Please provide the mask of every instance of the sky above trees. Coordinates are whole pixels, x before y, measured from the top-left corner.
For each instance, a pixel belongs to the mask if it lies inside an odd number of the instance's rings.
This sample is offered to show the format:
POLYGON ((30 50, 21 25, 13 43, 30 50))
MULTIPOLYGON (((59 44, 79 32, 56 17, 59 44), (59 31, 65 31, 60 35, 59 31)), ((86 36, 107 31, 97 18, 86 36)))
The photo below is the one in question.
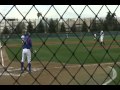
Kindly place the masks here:
POLYGON ((54 6, 48 5, 34 5, 36 6, 28 5, 15 5, 17 6, 9 5, 0 5, 0 19, 2 19, 4 15, 7 18, 12 18, 23 19, 23 17, 26 17, 26 19, 38 19, 37 15, 38 11, 46 18, 60 18, 61 15, 64 18, 78 18, 79 14, 81 18, 94 18, 96 14, 97 15, 101 18, 101 17, 105 17, 109 11, 112 13, 114 13, 115 12, 117 17, 120 17, 120 9, 119 5, 87 5, 89 6, 83 5, 70 5, 72 6, 66 5, 52 5, 54 6))

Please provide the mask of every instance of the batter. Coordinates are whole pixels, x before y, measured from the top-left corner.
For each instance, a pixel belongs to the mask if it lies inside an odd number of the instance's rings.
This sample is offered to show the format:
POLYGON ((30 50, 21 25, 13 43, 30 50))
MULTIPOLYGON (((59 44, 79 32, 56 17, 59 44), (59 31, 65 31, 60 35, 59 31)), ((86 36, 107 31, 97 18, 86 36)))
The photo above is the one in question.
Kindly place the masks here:
POLYGON ((22 49, 22 54, 21 67, 21 71, 24 72, 24 62, 27 55, 28 67, 30 73, 31 71, 31 54, 32 42, 30 36, 30 35, 27 31, 25 34, 21 36, 23 46, 22 44, 23 51, 22 49))

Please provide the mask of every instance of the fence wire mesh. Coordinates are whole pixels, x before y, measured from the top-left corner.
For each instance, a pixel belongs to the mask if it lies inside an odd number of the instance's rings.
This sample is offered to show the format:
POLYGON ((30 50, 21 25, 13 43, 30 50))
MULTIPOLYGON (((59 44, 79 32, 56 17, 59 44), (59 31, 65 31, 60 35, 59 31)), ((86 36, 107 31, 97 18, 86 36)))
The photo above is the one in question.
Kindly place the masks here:
POLYGON ((120 83, 119 72, 120 74, 120 65, 119 61, 120 57, 119 51, 120 53, 120 38, 119 34, 120 26, 119 9, 120 9, 119 5, 0 5, 0 64, 0 84, 23 85, 82 85, 119 85, 120 83), (21 67, 23 48, 21 37, 24 32, 30 32, 30 37, 32 41, 31 58, 31 62, 24 61, 24 72, 21 71, 21 67), (29 72, 29 64, 27 63, 31 63, 31 72, 29 72), (101 31, 103 32, 101 36, 101 31))

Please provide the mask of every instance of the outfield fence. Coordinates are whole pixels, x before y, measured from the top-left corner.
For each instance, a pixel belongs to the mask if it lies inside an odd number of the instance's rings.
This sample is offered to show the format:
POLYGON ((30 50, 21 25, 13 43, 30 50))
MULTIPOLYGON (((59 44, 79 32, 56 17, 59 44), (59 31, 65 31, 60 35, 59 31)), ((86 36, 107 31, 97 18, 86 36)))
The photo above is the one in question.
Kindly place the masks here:
POLYGON ((0 84, 21 85, 120 85, 120 79, 119 77, 120 73, 120 26, 119 21, 120 23, 119 14, 119 5, 112 6, 108 5, 64 5, 66 6, 58 5, 48 5, 50 6, 44 5, 6 5, 6 6, 0 5, 0 45, 0 84), (33 45, 31 53, 32 54, 31 61, 32 68, 30 74, 28 71, 28 65, 25 60, 24 72, 21 73, 22 44, 21 38, 22 32, 26 32, 24 31, 29 31, 32 41, 33 45), (102 29, 104 32, 104 41, 105 45, 103 45, 99 42, 100 36, 100 32, 102 29), (21 6, 25 8, 29 7, 28 11, 21 10, 21 6), (93 16, 92 18, 87 16, 88 10, 93 16), (36 16, 34 20, 30 19, 31 18, 27 16, 36 16), (53 14, 53 13, 58 17, 54 18, 50 14, 50 13, 53 14), (60 11, 59 9, 63 7, 67 9, 60 11), (13 18, 11 12, 16 14, 13 18), (7 8, 4 12, 1 8, 7 8), (46 12, 43 10, 41 10, 46 8, 46 12), (97 34, 95 39, 94 34, 97 34), (72 12, 72 14, 68 13, 72 12), (23 19, 18 19, 21 18, 23 19))

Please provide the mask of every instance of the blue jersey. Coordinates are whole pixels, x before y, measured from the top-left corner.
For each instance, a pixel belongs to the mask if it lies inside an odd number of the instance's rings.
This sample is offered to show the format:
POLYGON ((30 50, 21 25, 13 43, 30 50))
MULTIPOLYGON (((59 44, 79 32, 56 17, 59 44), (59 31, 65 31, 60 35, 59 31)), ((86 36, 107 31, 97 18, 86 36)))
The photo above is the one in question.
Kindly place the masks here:
POLYGON ((28 36, 30 35, 23 35, 25 36, 23 40, 24 44, 23 45, 23 49, 26 49, 24 48, 29 49, 32 47, 32 42, 30 37, 28 36))

